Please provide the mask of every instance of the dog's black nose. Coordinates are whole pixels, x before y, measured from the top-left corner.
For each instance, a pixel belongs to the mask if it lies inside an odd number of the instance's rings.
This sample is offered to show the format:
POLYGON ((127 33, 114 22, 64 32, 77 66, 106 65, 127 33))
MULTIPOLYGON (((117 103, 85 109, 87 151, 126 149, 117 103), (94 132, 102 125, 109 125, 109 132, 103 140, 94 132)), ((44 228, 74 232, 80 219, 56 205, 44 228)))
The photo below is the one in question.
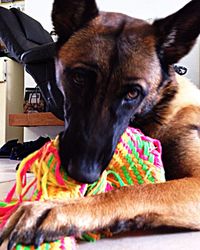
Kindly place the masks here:
POLYGON ((67 167, 67 172, 69 176, 79 182, 84 183, 92 183, 96 181, 97 181, 101 174, 101 169, 98 164, 83 164, 73 163, 71 160, 67 167))

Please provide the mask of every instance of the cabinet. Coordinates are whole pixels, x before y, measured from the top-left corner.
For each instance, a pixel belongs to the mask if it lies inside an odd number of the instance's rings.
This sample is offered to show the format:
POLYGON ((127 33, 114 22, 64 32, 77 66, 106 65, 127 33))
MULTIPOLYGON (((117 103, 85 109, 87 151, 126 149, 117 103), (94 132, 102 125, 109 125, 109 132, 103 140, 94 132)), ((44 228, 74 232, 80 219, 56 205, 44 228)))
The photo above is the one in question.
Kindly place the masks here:
POLYGON ((1 56, 0 61, 0 147, 7 141, 16 138, 22 141, 23 139, 23 128, 17 127, 13 127, 9 126, 9 113, 19 113, 23 112, 24 87, 24 73, 23 66, 10 59, 1 56))

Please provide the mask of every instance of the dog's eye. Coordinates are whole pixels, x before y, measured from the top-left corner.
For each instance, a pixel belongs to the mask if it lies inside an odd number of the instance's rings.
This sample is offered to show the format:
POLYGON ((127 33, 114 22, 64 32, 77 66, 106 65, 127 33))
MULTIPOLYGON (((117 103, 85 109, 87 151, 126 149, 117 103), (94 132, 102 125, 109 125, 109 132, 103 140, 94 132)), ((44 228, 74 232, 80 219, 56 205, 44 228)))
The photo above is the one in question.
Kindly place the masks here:
POLYGON ((79 87, 83 87, 90 84, 90 83, 94 83, 96 80, 97 74, 93 70, 80 68, 75 68, 70 70, 66 73, 69 78, 71 83, 76 86, 79 87))
POLYGON ((137 87, 134 88, 127 93, 125 97, 126 102, 127 101, 131 101, 134 100, 138 98, 140 94, 140 89, 137 87))
POLYGON ((83 86, 85 83, 85 74, 83 72, 77 71, 75 72, 73 72, 72 77, 73 83, 77 85, 78 86, 83 86))

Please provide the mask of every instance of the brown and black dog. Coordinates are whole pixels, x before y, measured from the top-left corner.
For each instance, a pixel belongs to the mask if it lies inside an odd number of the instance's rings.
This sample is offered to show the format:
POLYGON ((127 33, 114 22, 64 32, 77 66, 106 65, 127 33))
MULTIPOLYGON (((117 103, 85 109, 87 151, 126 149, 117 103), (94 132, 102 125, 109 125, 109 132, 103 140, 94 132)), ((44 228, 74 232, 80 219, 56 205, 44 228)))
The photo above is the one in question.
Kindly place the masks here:
POLYGON ((199 230, 200 226, 200 91, 189 81, 175 74, 173 64, 189 52, 200 32, 200 0, 193 0, 179 11, 163 19, 156 20, 152 25, 144 21, 121 14, 115 13, 99 12, 94 0, 55 0, 52 14, 54 26, 58 37, 56 65, 58 84, 63 93, 65 100, 65 117, 66 129, 60 136, 60 156, 63 165, 70 176, 81 182, 92 182, 98 179, 110 160, 120 136, 129 124, 140 128, 145 134, 160 140, 163 147, 163 160, 168 181, 161 184, 124 187, 104 194, 68 202, 36 202, 22 205, 10 219, 1 235, 1 241, 9 238, 8 249, 12 249, 18 242, 38 245, 44 241, 51 241, 63 235, 78 234, 84 231, 96 230, 109 227, 113 232, 134 228, 168 226, 199 230))

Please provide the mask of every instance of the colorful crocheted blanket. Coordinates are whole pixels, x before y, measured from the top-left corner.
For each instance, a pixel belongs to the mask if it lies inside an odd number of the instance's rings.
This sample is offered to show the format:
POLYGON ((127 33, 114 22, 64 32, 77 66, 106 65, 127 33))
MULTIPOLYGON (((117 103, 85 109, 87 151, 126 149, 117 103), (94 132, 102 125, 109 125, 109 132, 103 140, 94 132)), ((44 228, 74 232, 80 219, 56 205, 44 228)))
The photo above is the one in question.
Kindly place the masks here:
MULTIPOLYGON (((4 201, 0 202, 0 227, 3 227, 9 217, 23 201, 28 201, 49 200, 58 199, 65 200, 94 195, 114 189, 122 186, 143 184, 144 183, 157 183, 165 181, 164 171, 161 159, 161 146, 158 140, 153 139, 143 135, 139 130, 128 127, 121 137, 119 141, 112 159, 106 169, 98 180, 92 184, 80 183, 72 179, 63 171, 58 154, 58 138, 47 143, 39 150, 30 155, 22 161, 17 172, 16 179, 16 183, 10 191, 4 201), (33 172, 34 176, 31 180, 27 178, 27 171, 33 172)), ((57 249, 68 250, 75 249, 75 241, 74 237, 64 237, 54 242, 41 244, 40 250, 47 249, 55 250, 57 249)), ((111 235, 109 230, 101 233, 89 232, 82 235, 81 239, 90 241, 94 241, 102 237, 111 235)), ((25 249, 34 249, 34 246, 23 246, 18 244, 16 250, 25 249)))

